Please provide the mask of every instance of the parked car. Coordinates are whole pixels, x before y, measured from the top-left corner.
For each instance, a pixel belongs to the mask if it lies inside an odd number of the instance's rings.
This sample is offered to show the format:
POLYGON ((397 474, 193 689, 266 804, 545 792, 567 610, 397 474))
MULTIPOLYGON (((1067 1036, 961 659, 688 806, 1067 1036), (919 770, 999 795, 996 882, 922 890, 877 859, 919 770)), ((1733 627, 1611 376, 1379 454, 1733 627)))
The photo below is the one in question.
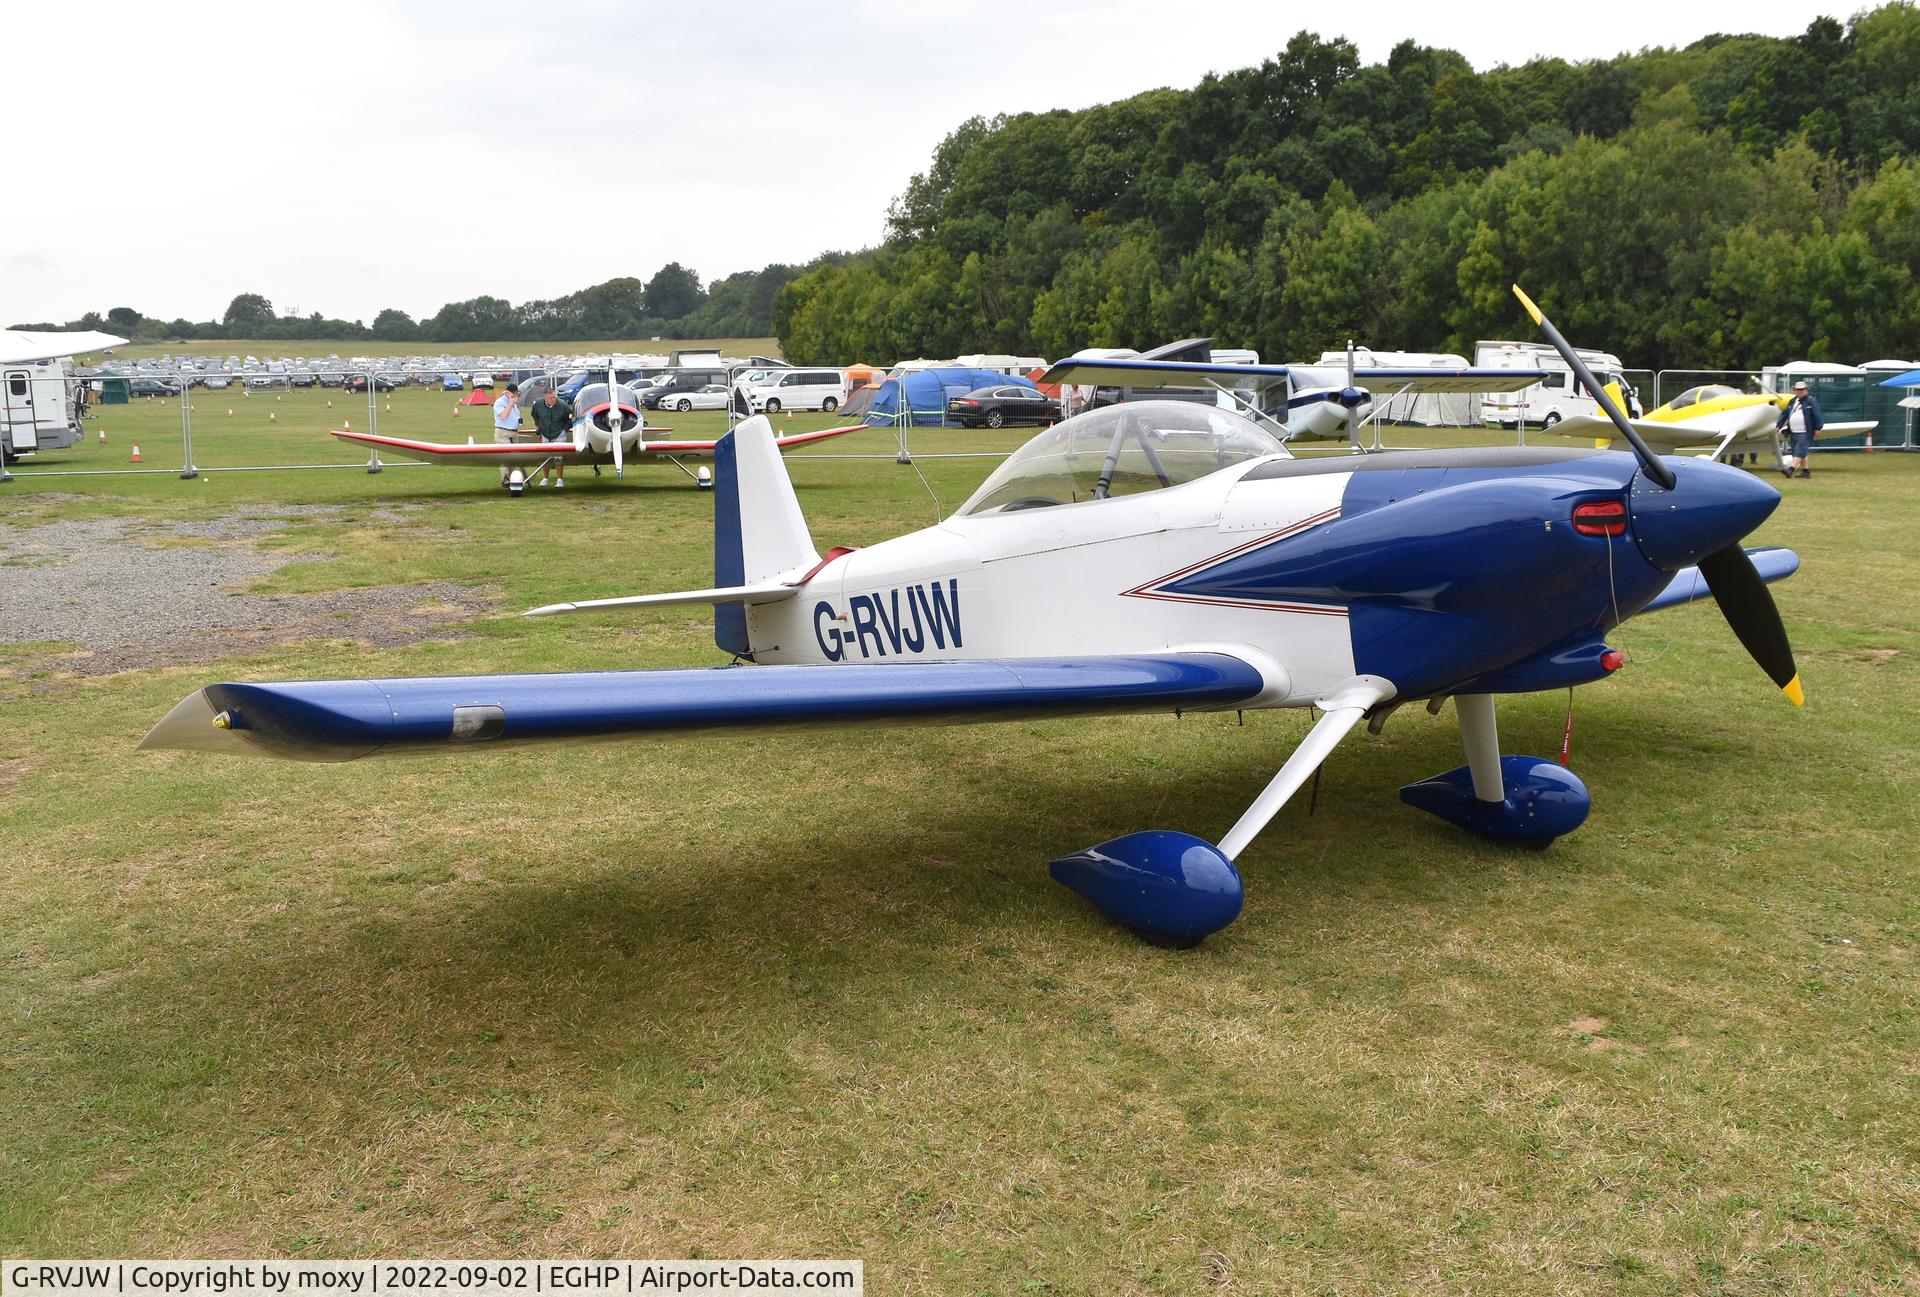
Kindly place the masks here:
POLYGON ((728 408, 730 389, 724 384, 705 384, 696 391, 681 391, 658 403, 658 408, 668 409, 685 412, 697 409, 722 410, 728 408))
POLYGON ((226 375, 216 374, 209 374, 204 381, 204 386, 210 390, 222 390, 231 386, 232 379, 226 375))
POLYGON ((158 377, 141 376, 130 379, 128 383, 129 394, 135 396, 147 396, 151 397, 179 395, 181 388, 176 381, 158 377))
POLYGON ((772 373, 763 385, 747 387, 747 397, 752 410, 773 413, 792 409, 834 411, 844 402, 846 395, 846 376, 839 370, 797 369, 772 373))
MULTIPOLYGON (((393 392, 401 385, 392 377, 382 372, 372 375, 372 381, 376 392, 393 392)), ((355 374, 346 377, 345 388, 348 392, 361 393, 367 391, 369 379, 366 374, 355 374)))
POLYGON ((460 374, 451 371, 441 375, 439 381, 443 391, 463 391, 466 383, 460 374))
POLYGON ((320 387, 329 388, 336 388, 344 386, 346 379, 345 375, 338 371, 321 371, 318 379, 320 387))
POLYGON ((997 428, 1010 424, 1033 424, 1048 425, 1059 421, 1062 416, 1058 402, 1034 388, 1009 385, 977 388, 948 400, 947 409, 949 418, 963 427, 985 427, 997 428))
POLYGON ((289 376, 290 386, 303 388, 315 386, 317 379, 315 372, 309 369, 293 370, 289 376))
POLYGON ((710 385, 725 385, 727 377, 725 370, 703 369, 670 370, 656 378, 654 385, 639 392, 643 408, 651 410, 661 408, 674 409, 673 399, 684 393, 691 395, 710 385))
POLYGON ((494 382, 491 374, 485 371, 475 371, 471 376, 471 386, 476 389, 492 389, 494 382))

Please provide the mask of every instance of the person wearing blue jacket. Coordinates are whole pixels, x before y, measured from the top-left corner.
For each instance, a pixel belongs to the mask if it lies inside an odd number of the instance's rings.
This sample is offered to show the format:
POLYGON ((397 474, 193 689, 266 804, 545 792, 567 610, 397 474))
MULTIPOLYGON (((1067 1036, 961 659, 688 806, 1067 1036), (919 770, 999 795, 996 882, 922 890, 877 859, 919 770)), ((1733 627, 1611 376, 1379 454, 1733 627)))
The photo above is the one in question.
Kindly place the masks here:
POLYGON ((1794 383, 1792 399, 1781 411, 1776 427, 1777 432, 1784 430, 1790 437, 1789 458, 1781 470, 1787 478, 1811 478, 1808 463, 1812 441, 1824 425, 1818 401, 1809 393, 1807 383, 1803 380, 1794 383))

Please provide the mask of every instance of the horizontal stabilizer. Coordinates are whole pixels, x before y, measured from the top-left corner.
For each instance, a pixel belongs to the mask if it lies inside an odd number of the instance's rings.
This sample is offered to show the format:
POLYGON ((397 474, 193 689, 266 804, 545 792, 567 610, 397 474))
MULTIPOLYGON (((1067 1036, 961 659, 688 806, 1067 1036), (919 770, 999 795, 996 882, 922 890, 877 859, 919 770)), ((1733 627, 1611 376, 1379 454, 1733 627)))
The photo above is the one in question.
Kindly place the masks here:
POLYGON ((695 604, 764 604, 791 598, 798 593, 799 586, 777 581, 770 581, 757 584, 711 589, 650 594, 550 604, 529 610, 523 616, 545 616, 600 609, 695 604))
MULTIPOLYGON (((1696 566, 1688 566, 1678 571, 1666 587, 1639 611, 1646 612, 1689 603, 1696 599, 1712 597, 1706 582, 1696 566)), ((1764 581, 1771 583, 1793 575, 1799 568, 1798 553, 1783 547, 1758 547, 1745 551, 1764 581)))
POLYGON ((176 748, 340 762, 383 753, 561 740, 608 739, 674 732, 811 724, 966 723, 1058 716, 1227 707, 1261 694, 1266 682, 1259 668, 1218 651, 1156 655, 913 662, 887 665, 714 667, 702 669, 210 685, 184 699, 140 742, 143 749, 176 748))

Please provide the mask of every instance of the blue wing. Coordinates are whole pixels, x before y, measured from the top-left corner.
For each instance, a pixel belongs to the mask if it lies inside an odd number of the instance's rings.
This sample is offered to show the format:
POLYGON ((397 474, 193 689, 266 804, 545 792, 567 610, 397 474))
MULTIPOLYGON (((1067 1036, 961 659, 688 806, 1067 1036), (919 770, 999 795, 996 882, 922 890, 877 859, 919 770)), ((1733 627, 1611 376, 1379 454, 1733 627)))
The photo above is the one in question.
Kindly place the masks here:
POLYGON ((1258 668, 1222 652, 1157 655, 1009 659, 838 666, 749 666, 678 670, 225 684, 210 685, 181 701, 141 742, 142 748, 184 748, 318 761, 344 761, 381 753, 470 745, 637 736, 669 732, 826 723, 986 722, 1022 718, 1231 706, 1261 693, 1266 683, 1258 668))
MULTIPOLYGON (((1642 613, 1688 603, 1696 599, 1710 597, 1706 583, 1696 567, 1690 566, 1679 570, 1666 587, 1641 609, 1642 613)), ((1786 578, 1798 571, 1799 559, 1795 551, 1782 547, 1761 547, 1747 550, 1748 555, 1763 579, 1770 583, 1786 578)))

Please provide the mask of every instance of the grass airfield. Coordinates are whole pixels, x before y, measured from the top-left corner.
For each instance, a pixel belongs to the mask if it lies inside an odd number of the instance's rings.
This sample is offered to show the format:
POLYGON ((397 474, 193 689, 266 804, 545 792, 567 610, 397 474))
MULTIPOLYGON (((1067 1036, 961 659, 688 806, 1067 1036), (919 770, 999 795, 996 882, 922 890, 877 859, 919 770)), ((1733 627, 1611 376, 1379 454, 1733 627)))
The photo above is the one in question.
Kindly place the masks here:
MULTIPOLYGON (((691 666, 722 661, 695 610, 521 620, 538 603, 707 584, 712 502, 669 465, 508 499, 485 467, 242 473, 239 464, 363 462, 324 429, 367 416, 365 397, 196 393, 194 457, 204 476, 28 477, 0 486, 0 524, 125 517, 144 527, 314 505, 263 543, 290 561, 252 588, 276 596, 450 580, 483 595, 492 611, 392 650, 360 646, 352 631, 99 675, 71 644, 0 642, 0 1058, 0 1252, 10 1255, 863 1256, 874 1292, 959 1293, 1912 1291, 1920 1262, 1920 902, 1915 901, 1920 622, 1920 455, 1825 455, 1753 542, 1794 545, 1804 570, 1776 588, 1810 700, 1794 713, 1706 604, 1631 621, 1615 638, 1632 665, 1577 695, 1572 761, 1595 793, 1592 820, 1543 855, 1494 848, 1399 804, 1397 786, 1461 763, 1454 720, 1413 709, 1335 751, 1312 811, 1298 798, 1243 857, 1247 912, 1191 953, 1139 945, 1046 877, 1048 857, 1146 826, 1224 832, 1307 729, 1304 714, 1156 717, 906 730, 788 732, 324 766, 133 752, 140 734, 184 694, 214 679, 691 666)), ((848 460, 788 457, 818 544, 873 544, 958 505, 989 460, 848 460)), ((76 467, 179 466, 177 403, 106 407, 85 444, 15 471, 76 467)), ((381 397, 380 431, 449 440, 491 435, 484 406, 451 415, 453 395, 412 390, 381 397)), ((1502 703, 1503 749, 1554 756, 1568 700, 1547 694, 1502 703)), ((919 451, 1012 449, 1028 433, 917 432, 919 451)), ((868 431, 807 450, 888 453, 893 435, 868 431)), ((723 429, 721 414, 664 416, 686 434, 723 429)))

